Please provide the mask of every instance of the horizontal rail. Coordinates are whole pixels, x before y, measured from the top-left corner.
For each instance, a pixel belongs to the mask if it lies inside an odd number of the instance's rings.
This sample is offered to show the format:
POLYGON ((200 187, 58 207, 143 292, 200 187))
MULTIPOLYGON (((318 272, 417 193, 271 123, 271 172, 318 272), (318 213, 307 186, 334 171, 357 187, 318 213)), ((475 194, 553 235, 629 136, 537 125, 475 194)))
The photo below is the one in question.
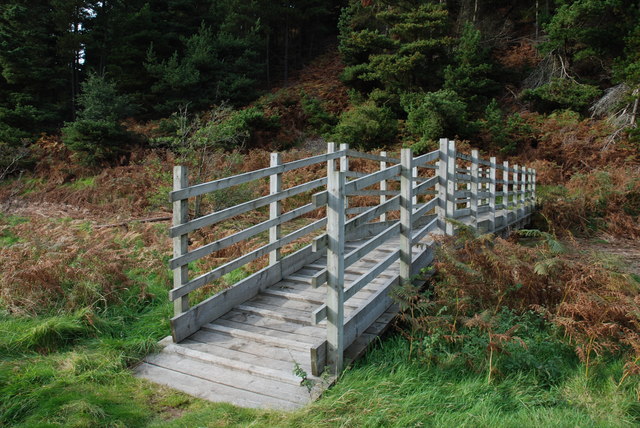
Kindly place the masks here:
MULTIPOLYGON (((376 218, 389 211, 395 210, 399 208, 400 196, 396 196, 389 199, 383 203, 373 207, 368 207, 368 210, 349 220, 345 224, 345 234, 347 236, 368 222, 376 218)), ((327 235, 324 234, 314 239, 313 246, 315 252, 327 247, 327 235)))
POLYGON ((349 149, 346 152, 348 156, 358 158, 366 159, 375 161, 386 162, 401 163, 399 158, 384 156, 361 152, 349 149))
POLYGON ((439 158, 439 151, 436 150, 420 156, 413 159, 412 162, 412 167, 420 167, 429 162, 440 159, 439 158))
POLYGON ((416 219, 413 221, 417 220, 425 214, 438 206, 439 206, 439 201, 437 198, 433 198, 414 211, 413 210, 412 216, 416 219))
POLYGON ((265 196, 243 203, 197 218, 188 222, 171 228, 169 232, 170 237, 176 237, 193 231, 200 228, 217 223, 221 221, 270 204, 271 203, 277 201, 324 186, 327 182, 326 177, 295 186, 277 193, 265 196))
POLYGON ((278 174, 316 164, 341 157, 347 153, 343 150, 320 155, 290 162, 279 165, 232 176, 184 188, 170 193, 170 200, 173 202, 197 196, 263 178, 267 177, 271 175, 278 174))
POLYGON ((412 196, 423 194, 424 191, 433 187, 438 183, 438 177, 436 176, 432 177, 416 186, 412 189, 412 196))
MULTIPOLYGON (((382 273, 396 261, 399 259, 400 251, 397 250, 375 265, 367 272, 358 277, 349 287, 344 289, 344 300, 345 302, 382 273)), ((323 304, 312 313, 311 320, 312 324, 317 324, 327 317, 327 310, 326 305, 323 304)))
POLYGON ((420 240, 430 232, 436 229, 438 225, 438 219, 437 217, 433 219, 419 230, 416 234, 412 236, 412 244, 416 244, 416 243, 420 242, 420 240))
POLYGON ((345 269, 347 268, 391 237, 399 232, 400 228, 400 222, 394 224, 377 235, 365 242, 365 243, 349 253, 345 255, 344 262, 345 269))
POLYGON ((223 249, 268 230, 273 226, 280 225, 317 209, 313 204, 308 204, 283 214, 277 218, 265 221, 236 233, 223 238, 195 249, 182 256, 170 260, 169 267, 174 269, 206 256, 212 253, 223 249))
POLYGON ((184 284, 183 286, 170 290, 169 297, 171 300, 175 300, 228 273, 254 260, 267 254, 272 251, 281 247, 326 225, 327 219, 323 218, 281 238, 276 242, 265 245, 230 262, 218 267, 207 273, 203 274, 184 284))
POLYGON ((345 193, 348 194, 358 190, 362 190, 379 182, 390 178, 399 175, 401 170, 401 165, 395 165, 385 169, 372 173, 366 176, 349 182, 345 184, 345 193))

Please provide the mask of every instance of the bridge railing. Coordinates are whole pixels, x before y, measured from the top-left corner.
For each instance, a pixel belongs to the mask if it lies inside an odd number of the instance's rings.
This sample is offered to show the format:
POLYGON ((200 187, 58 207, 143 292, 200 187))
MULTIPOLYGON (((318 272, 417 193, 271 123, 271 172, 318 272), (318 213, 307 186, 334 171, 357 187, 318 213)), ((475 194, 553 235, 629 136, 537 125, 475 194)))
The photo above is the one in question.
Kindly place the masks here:
POLYGON ((455 219, 487 232, 496 232, 519 223, 531 213, 535 198, 535 171, 505 162, 499 165, 495 158, 481 159, 477 150, 466 153, 457 152, 454 140, 441 139, 438 150, 414 158, 410 149, 402 149, 400 159, 383 152, 378 155, 351 150, 348 146, 329 143, 326 154, 284 163, 278 153, 272 153, 270 167, 191 186, 187 185, 187 167, 176 166, 174 170, 174 189, 170 196, 174 211, 170 235, 173 239, 173 257, 169 263, 173 273, 173 286, 168 295, 174 303, 174 316, 171 321, 173 339, 179 342, 261 291, 326 255, 326 268, 318 271, 310 279, 312 286, 328 285, 326 303, 314 311, 309 322, 315 324, 327 319, 327 344, 310 350, 315 375, 327 365, 335 372, 341 371, 343 351, 390 306, 387 290, 395 284, 408 281, 434 257, 423 241, 431 233, 455 234, 455 219), (195 218, 189 218, 189 200, 209 193, 264 180, 269 181, 269 194, 195 218), (189 245, 189 236, 196 231, 253 211, 260 211, 264 217, 268 207, 268 218, 232 234, 199 246, 189 245), (189 264, 269 231, 269 242, 204 273, 190 278, 189 264), (268 265, 231 286, 192 306, 189 300, 190 293, 249 263, 268 256, 268 265), (345 302, 399 260, 399 277, 391 278, 360 307, 345 319, 344 310, 345 302), (380 259, 345 288, 345 270, 393 237, 399 239, 398 247, 380 259), (314 165, 326 165, 326 174, 286 189, 282 185, 283 174, 314 165), (324 207, 327 214, 283 234, 283 226, 324 207), (284 257, 281 253, 283 247, 303 239, 310 244, 284 257), (283 206, 286 200, 294 200, 293 209, 283 213, 283 206), (359 241, 358 246, 347 252, 345 244, 350 241, 359 241), (368 168, 353 166, 365 162, 368 168))

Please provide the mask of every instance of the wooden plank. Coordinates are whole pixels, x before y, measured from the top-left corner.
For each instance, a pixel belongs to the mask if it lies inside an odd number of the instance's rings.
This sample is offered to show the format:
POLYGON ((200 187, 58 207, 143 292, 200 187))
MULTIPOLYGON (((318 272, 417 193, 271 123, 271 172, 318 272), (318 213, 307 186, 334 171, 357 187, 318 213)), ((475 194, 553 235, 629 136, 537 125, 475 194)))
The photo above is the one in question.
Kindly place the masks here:
MULTIPOLYGON (((446 184, 446 211, 445 216, 448 218, 455 218, 455 213, 456 207, 455 202, 456 180, 456 176, 455 172, 456 166, 456 158, 455 141, 449 140, 447 142, 447 166, 446 171, 447 175, 446 184)), ((453 224, 449 222, 445 222, 445 229, 444 227, 445 234, 451 236, 454 232, 454 228, 453 224)))
POLYGON ((275 218, 262 222, 236 233, 205 245, 189 252, 181 257, 170 259, 170 268, 175 268, 199 259, 212 253, 223 249, 270 229, 292 220, 310 212, 316 209, 311 203, 282 214, 275 218))
POLYGON ((326 178, 321 178, 292 187, 282 191, 277 194, 272 194, 254 199, 250 201, 243 203, 199 217, 186 223, 171 228, 169 232, 170 237, 176 236, 194 231, 200 228, 214 224, 224 220, 244 213, 296 195, 310 191, 326 184, 326 178))
POLYGON ((299 404, 258 394, 241 390, 231 387, 206 380, 199 377, 186 374, 150 364, 142 363, 134 370, 136 375, 158 384, 164 385, 184 392, 193 396, 215 402, 227 402, 239 406, 249 408, 269 408, 285 410, 293 410, 301 406, 299 404))
POLYGON ((171 202, 189 198, 219 190, 251 181, 267 177, 274 174, 282 173, 327 161, 331 159, 336 159, 344 155, 340 150, 333 152, 286 163, 276 167, 271 167, 232 176, 205 183, 198 184, 178 191, 171 192, 170 196, 171 202))
POLYGON ((412 180, 414 171, 412 167, 412 153, 411 149, 406 148, 401 150, 401 184, 400 215, 399 230, 400 252, 399 256, 400 264, 400 268, 399 272, 401 284, 405 284, 411 281, 410 275, 411 267, 412 242, 411 238, 413 206, 413 188, 412 180))
POLYGON ((415 244, 419 243, 421 239, 429 233, 437 229, 438 222, 438 218, 434 218, 428 223, 416 232, 413 233, 412 239, 412 243, 415 244))
POLYGON ((344 258, 344 266, 346 267, 350 266, 357 261, 380 245, 388 239, 398 233, 400 229, 400 223, 394 223, 394 224, 379 234, 368 240, 362 245, 347 254, 344 258))
POLYGON ((432 210, 437 208, 439 204, 439 199, 434 198, 430 200, 426 203, 421 206, 413 212, 412 216, 414 220, 414 222, 421 217, 432 210))
MULTIPOLYGON (((345 301, 348 301, 366 286, 370 284, 372 280, 379 276, 383 272, 392 264, 399 259, 400 251, 398 250, 385 258, 374 266, 367 272, 364 273, 356 279, 354 281, 350 286, 346 288, 344 292, 345 296, 345 301)), ((326 305, 322 305, 314 310, 311 315, 311 323, 314 325, 325 319, 327 314, 326 305)))
POLYGON ((198 360, 218 367, 222 367, 233 370, 249 374, 253 376, 266 379, 270 379, 296 386, 300 386, 300 378, 292 374, 293 365, 286 371, 274 369, 268 366, 269 362, 268 357, 263 361, 257 361, 252 364, 237 358, 237 352, 231 352, 225 349, 219 353, 204 352, 194 348, 181 345, 170 344, 163 348, 163 353, 170 353, 185 357, 187 359, 198 360))
POLYGON ((494 233, 496 229, 496 165, 496 157, 490 157, 490 170, 489 177, 490 181, 489 186, 489 232, 494 233))
MULTIPOLYGON (((274 359, 271 354, 272 350, 281 348, 267 347, 263 353, 259 356, 234 349, 226 347, 218 346, 212 343, 203 343, 195 340, 187 339, 180 343, 180 347, 216 356, 222 357, 226 360, 237 361, 243 365, 246 364, 259 368, 254 373, 251 367, 244 368, 244 370, 257 376, 269 378, 273 376, 282 381, 286 381, 285 379, 295 379, 298 386, 301 378, 293 376, 292 371, 294 365, 294 361, 301 365, 308 373, 310 370, 310 363, 308 355, 304 354, 298 354, 300 359, 296 361, 295 357, 288 355, 286 360, 274 359), (268 369, 266 373, 262 372, 262 368, 268 369)), ((239 339, 232 338, 235 342, 239 339)))
POLYGON ((236 306, 235 309, 242 312, 255 314, 272 320, 278 320, 295 323, 301 325, 305 324, 310 325, 308 318, 308 312, 301 313, 297 311, 288 309, 280 308, 251 301, 247 302, 247 303, 236 306))
POLYGON ((218 348, 222 348, 235 351, 248 356, 240 355, 239 359, 255 357, 261 358, 266 357, 290 364, 292 360, 301 364, 306 370, 310 369, 310 359, 307 351, 303 351, 274 346, 231 336, 224 333, 218 333, 204 330, 200 330, 181 343, 184 346, 190 346, 194 342, 201 344, 203 349, 211 348, 214 352, 218 348))
POLYGON ((298 323, 284 320, 276 320, 263 317, 256 313, 242 309, 234 309, 220 318, 226 320, 248 325, 270 329, 285 333, 292 333, 307 336, 314 342, 325 336, 325 328, 316 326, 309 325, 308 320, 305 320, 308 325, 303 325, 298 323))
MULTIPOLYGON (((179 226, 188 222, 188 200, 178 200, 173 203, 173 223, 174 227, 179 226)), ((182 166, 175 166, 173 173, 173 186, 174 190, 180 190, 188 185, 188 172, 186 167, 182 166)), ((188 253, 188 235, 183 234, 173 237, 173 258, 179 258, 188 253)), ((188 266, 171 267, 173 270, 173 288, 179 288, 188 283, 188 266)), ((185 312, 189 309, 189 299, 187 294, 178 299, 174 299, 174 315, 179 315, 185 312)))
POLYGON ((432 161, 436 160, 440 158, 440 152, 437 150, 417 157, 412 160, 412 167, 421 167, 425 164, 432 161))
POLYGON ((389 289, 399 283, 399 278, 397 277, 387 281, 376 293, 371 296, 366 306, 355 312, 346 320, 344 329, 345 345, 348 346, 370 326, 392 304, 391 299, 388 294, 389 289))
MULTIPOLYGON (((282 190, 282 174, 275 173, 277 174, 270 175, 270 194, 273 195, 280 193, 282 190)), ((282 213, 282 206, 280 201, 275 201, 270 203, 270 220, 278 220, 282 213)), ((273 244, 281 238, 281 228, 279 223, 269 228, 269 243, 273 244)), ((279 247, 269 252, 269 264, 273 265, 281 259, 281 251, 279 247)), ((279 153, 271 153, 270 158, 270 167, 276 167, 282 164, 281 157, 279 153)))
POLYGON ((251 392, 264 396, 287 401, 304 405, 309 401, 308 392, 302 387, 271 379, 265 379, 237 370, 231 370, 196 359, 172 353, 163 353, 147 357, 145 362, 177 372, 197 377, 218 384, 244 391, 251 392))
POLYGON ((218 293, 193 307, 189 311, 174 317, 171 321, 172 334, 174 341, 178 342, 196 332, 202 325, 215 319, 227 312, 235 306, 242 303, 256 295, 259 291, 276 283, 286 276, 299 269, 306 264, 321 257, 321 253, 313 253, 310 245, 284 258, 277 264, 263 269, 238 282, 232 287, 218 293))
POLYGON ((345 192, 348 194, 358 190, 363 190, 370 186, 376 184, 380 181, 394 177, 400 173, 400 165, 395 165, 379 171, 370 174, 366 176, 349 182, 345 184, 345 192))
POLYGON ((219 318, 213 323, 208 323, 202 326, 203 330, 226 334, 231 336, 271 345, 306 352, 320 341, 311 337, 293 333, 289 333, 243 323, 239 323, 219 318))
POLYGON ((275 248, 279 248, 324 226, 327 221, 325 217, 299 229, 283 237, 277 242, 265 245, 195 278, 180 287, 170 290, 169 299, 174 300, 221 277, 226 274, 242 266, 267 254, 275 248))
POLYGON ((470 204, 471 226, 478 230, 478 208, 480 195, 479 194, 480 191, 479 186, 479 151, 476 149, 472 149, 471 156, 471 175, 470 204))
POLYGON ((392 157, 388 157, 385 152, 381 152, 381 155, 377 155, 369 153, 365 153, 353 150, 347 150, 347 155, 352 157, 365 159, 382 162, 389 162, 400 163, 400 159, 392 157))
POLYGON ((426 193, 427 189, 435 188, 438 182, 438 177, 434 176, 421 183, 413 188, 412 195, 414 196, 424 194, 426 193))
MULTIPOLYGON (((379 200, 379 206, 385 203, 387 199, 386 191, 388 190, 388 185, 387 180, 381 180, 379 184, 381 193, 379 200)), ((379 166, 379 169, 382 170, 386 169, 387 165, 387 151, 383 151, 381 154, 381 158, 379 166)), ((385 211, 379 218, 380 221, 383 222, 387 220, 387 216, 385 211)))
POLYGON ((344 199, 346 192, 345 177, 343 173, 329 170, 328 175, 327 236, 328 234, 327 257, 327 297, 326 301, 327 309, 327 362, 333 375, 340 375, 343 366, 344 341, 343 343, 344 315, 344 271, 346 263, 345 256, 345 220, 344 199))

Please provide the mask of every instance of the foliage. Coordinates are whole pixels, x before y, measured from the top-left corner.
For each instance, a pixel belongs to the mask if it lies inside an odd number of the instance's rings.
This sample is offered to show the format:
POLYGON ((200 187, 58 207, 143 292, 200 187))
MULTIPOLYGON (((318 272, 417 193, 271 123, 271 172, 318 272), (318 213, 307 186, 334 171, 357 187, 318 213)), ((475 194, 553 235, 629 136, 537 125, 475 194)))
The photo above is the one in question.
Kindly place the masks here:
POLYGON ((585 112, 587 108, 594 99, 600 95, 601 91, 596 87, 592 85, 584 84, 579 83, 571 79, 561 78, 554 78, 548 83, 534 89, 525 90, 522 95, 523 99, 532 102, 534 106, 538 111, 547 112, 560 109, 571 109, 577 112, 585 112))
POLYGON ((576 173, 563 185, 551 188, 547 190, 543 189, 541 193, 541 213, 559 232, 568 231, 576 234, 589 235, 599 230, 603 230, 612 235, 624 237, 640 237, 640 180, 632 170, 623 167, 599 169, 585 173, 576 173))
POLYGON ((477 236, 469 229, 462 228, 458 237, 445 239, 438 251, 436 266, 437 274, 426 295, 412 285, 398 291, 399 300, 405 308, 405 316, 410 326, 408 335, 422 357, 440 364, 467 364, 479 371, 486 370, 488 380, 510 367, 538 368, 549 383, 560 380, 554 373, 554 361, 547 367, 542 362, 567 353, 559 338, 543 320, 541 316, 565 334, 588 373, 597 356, 602 359, 617 355, 627 359, 626 372, 622 379, 635 372, 640 349, 639 308, 636 296, 640 283, 594 256, 567 253, 552 235, 536 231, 522 231, 520 235, 539 241, 531 247, 486 235, 477 236), (548 342, 539 348, 541 339, 548 342))
POLYGON ((391 145, 395 140, 397 132, 397 122, 389 108, 376 106, 373 102, 369 101, 343 113, 338 124, 335 128, 332 137, 337 143, 343 143, 360 150, 369 150, 391 145))
POLYGON ((133 140, 132 135, 121 125, 120 121, 133 111, 127 96, 118 94, 115 83, 109 81, 102 75, 92 74, 82 85, 82 92, 78 98, 80 109, 74 122, 67 123, 63 129, 63 140, 68 147, 75 152, 79 153, 83 161, 88 164, 96 164, 113 160, 118 156, 124 154, 127 147, 133 140))
POLYGON ((446 89, 435 92, 425 93, 407 93, 402 96, 401 103, 407 114, 407 127, 420 141, 434 141, 440 138, 458 136, 468 136, 473 125, 469 123, 466 112, 467 106, 457 93, 451 90, 446 89))
POLYGON ((528 142, 532 139, 533 128, 525 122, 521 115, 517 113, 511 115, 505 116, 495 100, 492 100, 487 106, 484 113, 484 119, 480 121, 480 126, 484 135, 486 145, 497 148, 501 153, 508 154, 514 154, 528 142))
POLYGON ((377 88, 382 88, 394 94, 422 88, 432 90, 441 86, 446 50, 452 41, 447 32, 448 13, 446 7, 440 4, 411 1, 407 2, 393 1, 373 7, 364 7, 360 1, 352 0, 344 10, 340 22, 339 46, 346 65, 343 76, 346 83, 366 94, 377 88))
POLYGON ((447 66, 444 71, 444 89, 455 91, 466 103, 472 111, 481 112, 488 99, 497 92, 498 84, 492 77, 493 71, 490 55, 490 49, 483 43, 481 31, 466 23, 454 49, 454 64, 447 66))

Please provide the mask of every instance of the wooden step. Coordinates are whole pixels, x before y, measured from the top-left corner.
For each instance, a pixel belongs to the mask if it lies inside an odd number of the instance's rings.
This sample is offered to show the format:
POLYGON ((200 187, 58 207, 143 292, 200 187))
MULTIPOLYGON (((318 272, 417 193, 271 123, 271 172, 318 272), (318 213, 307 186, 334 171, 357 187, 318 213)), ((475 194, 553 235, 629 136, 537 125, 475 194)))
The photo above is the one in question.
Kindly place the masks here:
POLYGON ((315 342, 319 339, 324 337, 326 333, 326 329, 321 327, 310 325, 304 325, 297 323, 282 321, 266 318, 258 314, 248 311, 236 310, 231 311, 222 318, 226 320, 258 327, 261 327, 286 333, 295 333, 293 334, 308 336, 307 340, 315 342))
POLYGON ((214 350, 216 352, 204 352, 193 347, 187 347, 182 344, 171 344, 163 348, 163 352, 167 352, 208 363, 220 367, 242 372, 269 379, 291 384, 299 387, 301 379, 293 375, 293 364, 285 370, 281 370, 270 367, 268 359, 255 361, 254 364, 235 358, 239 352, 230 351, 223 348, 214 350))
POLYGON ((134 369, 134 373, 139 377, 146 379, 155 383, 167 386, 184 392, 190 395, 215 402, 226 402, 239 406, 249 408, 267 408, 283 410, 293 410, 300 407, 300 404, 251 392, 241 390, 204 379, 200 377, 175 371, 156 365, 146 363, 142 363, 134 369))
POLYGON ((234 370, 197 360, 184 355, 180 355, 170 352, 165 352, 146 357, 145 363, 165 368, 176 372, 198 377, 216 384, 224 385, 241 391, 255 393, 260 395, 303 405, 309 401, 309 395, 306 388, 270 379, 265 379, 242 371, 234 370))
MULTIPOLYGON (((286 363, 297 361, 305 370, 310 371, 310 364, 308 352, 280 347, 276 347, 266 344, 240 338, 231 336, 226 334, 203 330, 199 330, 184 342, 196 342, 205 345, 203 348, 210 346, 223 348, 240 352, 240 354, 247 354, 246 359, 251 362, 253 357, 260 357, 267 356, 271 359, 277 360, 286 363)), ((242 359, 243 355, 237 356, 242 359)))

